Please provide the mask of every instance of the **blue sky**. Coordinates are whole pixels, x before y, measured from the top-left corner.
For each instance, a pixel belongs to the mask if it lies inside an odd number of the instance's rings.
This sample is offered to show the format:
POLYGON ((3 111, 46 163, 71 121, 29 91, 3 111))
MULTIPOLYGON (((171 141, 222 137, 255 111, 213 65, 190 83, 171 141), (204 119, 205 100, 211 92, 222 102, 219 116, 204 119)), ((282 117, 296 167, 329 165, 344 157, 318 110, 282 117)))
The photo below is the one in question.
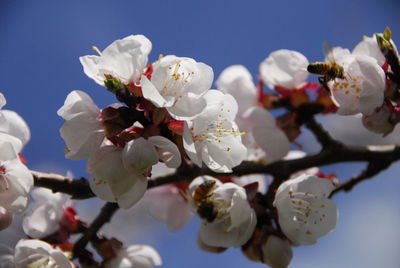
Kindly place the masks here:
MULTIPOLYGON (((0 91, 4 93, 8 101, 7 108, 17 111, 27 120, 32 132, 32 139, 24 151, 30 168, 64 173, 71 169, 76 176, 85 176, 85 161, 70 161, 65 159, 63 152, 64 144, 59 134, 59 128, 63 122, 55 113, 71 90, 80 89, 92 96, 101 108, 115 101, 111 95, 84 75, 78 57, 93 53, 90 46, 95 45, 102 49, 115 40, 131 34, 145 34, 153 43, 152 61, 161 53, 190 57, 213 66, 216 78, 222 70, 231 64, 244 64, 256 78, 259 63, 273 50, 284 48, 301 51, 310 61, 322 60, 322 45, 324 41, 352 49, 364 36, 383 31, 387 25, 391 27, 395 41, 400 40, 400 25, 398 15, 400 8, 398 1, 347 0, 325 1, 321 0, 295 1, 250 0, 246 1, 234 0, 171 1, 165 0, 142 1, 130 0, 107 1, 97 0, 71 0, 67 1, 51 0, 0 0, 0 91)), ((296 249, 294 262, 291 267, 339 267, 344 267, 346 257, 353 267, 371 268, 385 260, 385 268, 399 267, 400 257, 391 248, 400 246, 392 237, 400 237, 399 231, 389 229, 400 216, 395 204, 400 201, 394 188, 400 186, 394 178, 396 167, 391 171, 386 172, 371 182, 366 183, 349 195, 339 195, 335 198, 341 211, 340 221, 337 229, 315 246, 296 249), (368 253, 360 246, 371 244, 368 248, 373 250, 382 236, 387 243, 382 244, 383 255, 376 251, 368 253), (362 237, 363 221, 358 228, 355 216, 366 218, 367 233, 362 237), (394 232, 386 237, 383 231, 394 232), (380 207, 387 208, 380 213, 380 207), (366 207, 373 208, 370 212, 366 207)), ((198 221, 193 222, 181 232, 170 234, 157 232, 159 239, 152 238, 153 244, 163 256, 167 267, 226 267, 264 267, 249 262, 236 250, 230 250, 222 255, 205 254, 196 248, 195 240, 198 221)), ((340 171, 343 180, 357 172, 350 167, 341 165, 327 168, 331 171, 340 171)))

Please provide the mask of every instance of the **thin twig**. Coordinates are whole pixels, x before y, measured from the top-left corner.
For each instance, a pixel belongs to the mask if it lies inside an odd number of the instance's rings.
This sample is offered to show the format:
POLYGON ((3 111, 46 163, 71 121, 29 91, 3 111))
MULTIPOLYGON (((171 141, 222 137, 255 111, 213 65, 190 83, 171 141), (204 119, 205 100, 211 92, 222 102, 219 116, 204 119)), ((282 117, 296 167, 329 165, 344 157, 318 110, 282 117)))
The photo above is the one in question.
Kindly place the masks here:
POLYGON ((365 180, 370 179, 382 171, 388 168, 391 164, 391 162, 387 162, 381 161, 383 162, 370 162, 365 170, 359 174, 344 182, 338 185, 335 189, 331 194, 331 196, 332 196, 341 191, 343 191, 347 192, 352 190, 354 186, 365 180))
POLYGON ((109 222, 114 213, 118 210, 119 207, 117 203, 106 203, 102 208, 99 215, 97 216, 90 226, 86 229, 84 234, 83 235, 75 244, 73 251, 73 258, 79 257, 80 252, 84 249, 85 249, 87 244, 94 238, 95 238, 97 233, 102 226, 106 223, 109 222))

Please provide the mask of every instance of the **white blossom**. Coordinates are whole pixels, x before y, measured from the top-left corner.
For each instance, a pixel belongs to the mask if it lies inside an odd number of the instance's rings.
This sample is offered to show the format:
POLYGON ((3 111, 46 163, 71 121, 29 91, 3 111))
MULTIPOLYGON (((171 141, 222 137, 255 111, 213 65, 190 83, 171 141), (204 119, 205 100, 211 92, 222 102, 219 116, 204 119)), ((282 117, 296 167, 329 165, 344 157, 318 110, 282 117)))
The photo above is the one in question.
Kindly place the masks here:
POLYGON ((2 109, 7 103, 4 95, 0 92, 0 137, 8 135, 12 136, 7 138, 13 145, 17 153, 21 152, 23 148, 29 141, 31 136, 29 127, 25 121, 20 115, 15 112, 10 110, 6 110, 2 109))
POLYGON ((188 202, 182 194, 182 190, 180 190, 177 186, 173 185, 164 185, 147 190, 145 196, 148 210, 151 216, 160 221, 164 222, 170 231, 175 231, 180 229, 184 227, 192 216, 192 213, 188 202))
POLYGON ((69 260, 67 254, 58 249, 53 247, 49 244, 43 241, 34 239, 22 239, 16 244, 14 256, 15 267, 35 267, 52 268, 50 267, 59 268, 74 268, 73 264, 69 260))
POLYGON ((296 178, 288 180, 280 185, 276 193, 274 204, 278 212, 279 224, 283 232, 294 245, 310 245, 315 244, 318 238, 325 235, 335 228, 337 220, 338 212, 335 203, 328 198, 334 187, 331 181, 307 174, 303 174, 296 178))
POLYGON ((366 55, 372 57, 376 59, 378 64, 381 66, 385 63, 386 60, 379 47, 375 35, 371 37, 364 36, 363 40, 356 45, 352 52, 353 55, 366 55))
POLYGON ((307 67, 309 63, 306 57, 302 54, 296 51, 284 49, 280 49, 269 54, 269 56, 261 63, 259 68, 260 74, 263 80, 271 90, 276 86, 280 86, 289 89, 296 89, 300 88, 305 85, 308 77, 307 67))
POLYGON ((219 172, 230 172, 233 167, 239 165, 246 157, 247 152, 246 147, 242 144, 241 137, 242 134, 239 130, 234 120, 237 113, 237 104, 234 98, 230 95, 214 90, 209 90, 205 96, 207 103, 207 107, 197 117, 190 121, 185 123, 184 134, 184 147, 189 157, 196 165, 201 166, 203 161, 210 169, 219 172))
POLYGON ((80 61, 83 66, 85 74, 100 85, 104 86, 105 75, 110 75, 118 79, 125 84, 132 83, 137 83, 148 62, 148 55, 152 49, 152 45, 149 39, 142 35, 131 35, 120 40, 116 40, 101 52, 99 56, 91 55, 80 57, 80 61))
POLYGON ((107 145, 100 148, 95 155, 90 158, 87 165, 87 172, 93 175, 89 182, 92 190, 98 197, 109 202, 117 202, 120 207, 127 209, 131 207, 139 201, 143 196, 147 188, 147 178, 140 174, 128 170, 124 167, 122 159, 122 149, 111 145, 107 145))
POLYGON ((62 117, 65 121, 60 130, 61 137, 63 138, 67 146, 66 151, 67 149, 66 157, 70 159, 79 160, 88 158, 97 151, 105 137, 104 130, 101 122, 100 115, 101 111, 87 94, 82 91, 75 90, 68 95, 63 106, 58 110, 57 114, 62 117))
POLYGON ((152 166, 158 163, 160 160, 165 163, 167 167, 176 168, 180 166, 181 162, 181 158, 178 147, 171 141, 161 136, 153 136, 146 139, 141 137, 130 141, 126 144, 122 153, 122 160, 125 168, 134 172, 142 174, 150 171, 152 166))
POLYGON ((275 119, 272 114, 265 109, 260 107, 254 106, 254 107, 247 109, 245 113, 237 121, 240 129, 246 133, 243 138, 243 142, 248 149, 248 160, 262 160, 268 163, 282 159, 290 150, 290 142, 285 133, 278 127, 275 119), (262 152, 259 152, 261 148, 262 152))
POLYGON ((157 251, 153 248, 149 246, 145 245, 132 245, 128 247, 120 249, 116 257, 106 262, 104 265, 105 268, 126 268, 130 267, 147 268, 151 268, 154 266, 158 266, 162 264, 161 258, 157 251))
POLYGON ((43 238, 56 232, 60 227, 59 223, 63 217, 65 208, 72 205, 70 198, 68 195, 60 193, 53 193, 51 190, 43 188, 36 188, 30 193, 33 199, 27 212, 25 213, 22 225, 25 233, 32 238, 43 238))
POLYGON ((248 241, 252 234, 256 225, 257 219, 254 211, 250 206, 247 200, 246 191, 241 187, 232 183, 221 184, 218 180, 208 177, 199 177, 192 182, 189 186, 189 193, 193 199, 196 192, 197 187, 206 180, 215 180, 215 188, 209 193, 205 200, 198 202, 193 202, 193 206, 197 212, 203 201, 211 202, 216 212, 216 217, 211 221, 204 222, 199 233, 199 237, 204 244, 215 247, 240 247, 248 241))
POLYGON ((203 110, 206 105, 205 100, 201 97, 210 89, 213 79, 213 71, 211 67, 203 63, 199 63, 190 58, 177 57, 173 55, 169 55, 162 58, 156 63, 150 81, 146 76, 142 76, 141 80, 143 97, 152 102, 157 107, 165 107, 174 119, 182 120, 189 119, 194 117, 203 110))
POLYGON ((8 140, 0 137, 0 149, 1 147, 0 156, 0 204, 4 209, 20 213, 24 211, 28 202, 28 195, 30 190, 33 186, 33 178, 30 172, 26 166, 22 164, 12 143, 8 140))
POLYGON ((217 88, 224 93, 230 94, 234 97, 238 104, 238 114, 239 116, 243 113, 249 108, 253 107, 257 105, 257 91, 256 87, 253 82, 252 77, 248 70, 244 66, 240 65, 232 65, 222 71, 216 82, 217 88))
POLYGON ((345 75, 345 79, 336 78, 328 83, 329 88, 331 89, 333 100, 339 108, 337 113, 344 115, 351 115, 359 113, 370 115, 375 109, 383 104, 385 85, 385 74, 382 68, 378 64, 374 58, 363 55, 348 55, 337 59, 337 63, 344 68, 345 75))

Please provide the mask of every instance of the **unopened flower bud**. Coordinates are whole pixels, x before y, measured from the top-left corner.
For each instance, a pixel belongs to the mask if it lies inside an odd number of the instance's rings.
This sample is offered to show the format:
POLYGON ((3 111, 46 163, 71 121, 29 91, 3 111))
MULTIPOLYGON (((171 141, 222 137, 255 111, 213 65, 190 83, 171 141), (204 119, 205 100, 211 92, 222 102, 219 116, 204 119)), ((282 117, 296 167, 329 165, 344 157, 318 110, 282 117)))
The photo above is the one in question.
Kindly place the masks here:
POLYGON ((293 256, 292 248, 290 246, 289 242, 271 234, 268 238, 265 244, 262 245, 263 262, 273 268, 287 268, 293 256))

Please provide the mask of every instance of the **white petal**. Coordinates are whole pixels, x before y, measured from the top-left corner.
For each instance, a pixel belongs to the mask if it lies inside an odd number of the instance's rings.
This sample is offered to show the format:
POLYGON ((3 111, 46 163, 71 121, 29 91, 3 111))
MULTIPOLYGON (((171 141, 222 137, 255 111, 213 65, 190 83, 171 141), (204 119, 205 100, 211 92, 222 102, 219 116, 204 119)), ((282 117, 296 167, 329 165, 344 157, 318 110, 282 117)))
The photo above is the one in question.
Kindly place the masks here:
POLYGON ((27 143, 30 139, 31 133, 30 135, 30 130, 27 124, 23 118, 15 112, 14 111, 6 110, 1 110, 2 116, 3 116, 7 123, 3 125, 2 123, 0 126, 0 132, 3 132, 13 136, 21 140, 23 146, 27 144, 27 143))
POLYGON ((168 139, 161 136, 153 136, 148 139, 157 149, 159 157, 162 162, 166 164, 167 167, 174 168, 178 168, 181 164, 181 156, 178 148, 175 143, 174 143, 168 139))
POLYGON ((141 80, 142 93, 144 98, 152 102, 155 106, 159 108, 162 107, 170 107, 174 104, 174 99, 170 97, 168 98, 161 95, 157 89, 153 84, 147 77, 142 75, 141 80))
POLYGON ((167 226, 168 230, 173 231, 179 230, 185 226, 192 215, 188 202, 184 198, 180 192, 178 188, 172 185, 166 185, 150 189, 146 193, 146 201, 149 212, 155 219, 165 222, 167 226))
POLYGON ((154 164, 158 163, 158 154, 152 142, 141 137, 130 141, 126 144, 122 153, 122 159, 124 166, 126 169, 136 173, 141 174, 148 172, 154 164))
POLYGON ((270 89, 274 89, 276 85, 284 87, 288 89, 294 89, 299 88, 304 85, 308 77, 308 73, 306 69, 308 65, 308 61, 306 57, 300 53, 296 51, 282 49, 273 52, 261 63, 259 68, 260 74, 263 80, 268 86, 270 89))
POLYGON ((237 102, 239 107, 240 113, 244 112, 247 109, 257 104, 257 93, 256 88, 253 82, 252 77, 248 70, 244 66, 240 65, 232 65, 222 71, 216 82, 218 89, 225 93, 231 94, 237 102))
POLYGON ((195 147, 195 144, 193 140, 192 135, 189 129, 189 127, 186 121, 184 123, 183 142, 184 148, 191 161, 195 164, 200 167, 202 166, 202 162, 199 156, 195 147))

